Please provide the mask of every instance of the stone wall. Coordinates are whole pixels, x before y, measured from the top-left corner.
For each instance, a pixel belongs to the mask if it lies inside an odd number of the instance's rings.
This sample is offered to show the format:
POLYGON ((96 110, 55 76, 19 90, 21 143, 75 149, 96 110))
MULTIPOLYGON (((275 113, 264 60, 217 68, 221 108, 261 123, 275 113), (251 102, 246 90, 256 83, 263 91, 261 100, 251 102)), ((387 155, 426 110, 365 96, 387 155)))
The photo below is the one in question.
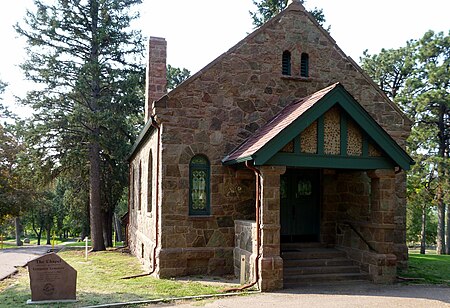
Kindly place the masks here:
MULTIPOLYGON (((369 273, 374 282, 391 282, 395 279, 397 258, 394 254, 394 235, 395 227, 394 220, 395 198, 395 173, 390 170, 367 172, 339 172, 334 176, 336 184, 328 190, 329 194, 326 198, 326 208, 336 208, 336 246, 347 252, 348 256, 359 264, 362 270, 369 273)), ((333 186, 332 181, 328 181, 328 186, 333 186)), ((323 223, 327 223, 326 219, 323 223)))
MULTIPOLYGON (((162 228, 161 253, 161 266, 165 267, 168 261, 179 269, 168 266, 168 270, 160 269, 165 276, 187 272, 188 260, 184 257, 172 261, 170 257, 175 256, 177 251, 214 251, 214 255, 204 256, 204 272, 214 272, 213 267, 233 273, 233 263, 231 253, 229 262, 216 257, 216 252, 228 247, 232 252, 234 245, 234 219, 254 219, 254 176, 250 173, 239 174, 234 168, 221 165, 221 160, 232 150, 267 122, 284 107, 296 99, 304 97, 338 81, 361 103, 376 121, 402 146, 409 130, 409 123, 394 105, 373 85, 352 60, 348 59, 323 29, 319 29, 299 6, 294 5, 246 38, 167 95, 153 104, 153 112, 162 128, 162 157, 161 222, 162 228), (211 163, 211 217, 188 217, 189 171, 188 165, 191 158, 199 153, 207 156, 211 163), (292 55, 292 76, 281 76, 282 53, 288 49, 292 55), (300 77, 300 56, 303 51, 309 54, 310 78, 300 77)), ((404 209, 404 199, 398 197, 399 209, 404 209)))
POLYGON ((256 237, 257 237, 256 230, 256 222, 249 220, 235 220, 235 237, 234 260, 234 273, 236 277, 240 277, 241 271, 241 260, 242 256, 245 256, 245 276, 244 281, 247 283, 253 282, 255 278, 254 267, 255 269, 255 261, 257 256, 256 237))
POLYGON ((130 188, 128 236, 128 245, 131 251, 143 264, 146 270, 151 270, 153 263, 153 255, 155 244, 155 230, 156 188, 157 180, 156 176, 157 160, 157 131, 152 131, 130 163, 130 188), (149 169, 150 162, 152 163, 149 169))

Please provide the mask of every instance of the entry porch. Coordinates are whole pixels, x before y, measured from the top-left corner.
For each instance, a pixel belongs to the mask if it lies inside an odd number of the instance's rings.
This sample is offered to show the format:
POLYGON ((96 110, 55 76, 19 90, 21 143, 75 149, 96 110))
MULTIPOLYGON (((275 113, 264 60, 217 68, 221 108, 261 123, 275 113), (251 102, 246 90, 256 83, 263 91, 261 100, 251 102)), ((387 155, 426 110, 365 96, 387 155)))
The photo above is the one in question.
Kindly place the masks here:
MULTIPOLYGON (((255 221, 235 221, 236 238, 234 254, 236 274, 240 274, 241 258, 245 255, 246 263, 246 281, 258 281, 261 291, 279 289, 288 284, 289 273, 283 273, 289 266, 283 256, 290 264, 295 251, 313 251, 307 247, 335 248, 344 253, 346 258, 358 267, 360 273, 367 273, 366 277, 375 282, 382 283, 392 282, 396 274, 396 257, 394 253, 394 234, 395 174, 394 170, 376 170, 372 171, 288 168, 279 166, 260 166, 261 186, 260 192, 261 200, 259 229, 255 221)), ((306 284, 310 281, 300 281, 299 284, 306 284)))
POLYGON ((282 289, 284 280, 283 244, 288 243, 312 243, 339 249, 375 282, 392 282, 396 274, 397 260, 395 252, 407 246, 395 236, 399 230, 394 219, 405 214, 396 215, 397 204, 404 202, 405 179, 402 170, 408 170, 413 160, 341 85, 337 83, 289 105, 223 160, 224 165, 232 165, 236 168, 247 168, 253 172, 256 186, 255 222, 236 221, 235 264, 239 269, 241 255, 247 255, 248 281, 257 281, 261 290, 282 289))

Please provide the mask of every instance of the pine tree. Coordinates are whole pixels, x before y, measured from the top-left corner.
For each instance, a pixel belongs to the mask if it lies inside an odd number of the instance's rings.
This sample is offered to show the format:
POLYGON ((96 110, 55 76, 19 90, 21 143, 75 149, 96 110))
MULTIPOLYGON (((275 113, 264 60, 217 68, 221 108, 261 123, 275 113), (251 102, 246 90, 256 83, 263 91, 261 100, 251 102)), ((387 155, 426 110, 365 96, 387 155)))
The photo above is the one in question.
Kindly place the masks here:
POLYGON ((93 251, 105 249, 102 220, 106 209, 102 206, 103 172, 102 168, 124 168, 124 158, 135 135, 134 131, 138 128, 135 123, 141 110, 143 71, 138 62, 142 56, 143 46, 140 32, 130 29, 130 22, 139 16, 133 9, 142 0, 57 0, 53 1, 35 0, 36 11, 27 13, 24 25, 15 25, 16 31, 27 39, 28 60, 21 66, 28 78, 41 86, 37 89, 28 93, 24 103, 34 108, 34 115, 30 122, 32 135, 30 139, 39 149, 45 158, 53 162, 55 174, 79 168, 87 169, 89 176, 90 223, 92 244, 93 251))
MULTIPOLYGON (((256 28, 261 26, 271 18, 279 13, 286 8, 288 4, 288 0, 252 0, 257 9, 255 12, 249 11, 250 15, 253 20, 253 24, 256 28)), ((315 8, 311 11, 309 11, 316 20, 323 27, 326 21, 326 20, 322 9, 315 8)), ((299 0, 302 4, 306 1, 303 0, 299 0)), ((326 30, 329 32, 330 28, 329 26, 326 30)))
MULTIPOLYGON (((377 55, 371 56, 366 52, 361 60, 363 68, 380 86, 407 114, 414 121, 408 143, 408 149, 418 165, 412 169, 408 177, 409 197, 415 197, 417 192, 433 193, 432 202, 437 208, 437 254, 450 253, 449 243, 445 244, 445 220, 450 221, 450 215, 446 207, 450 199, 449 169, 450 165, 450 36, 443 33, 436 33, 429 31, 419 40, 409 41, 406 46, 398 49, 383 50, 377 55), (419 186, 411 190, 412 182, 419 186)), ((422 222, 422 241, 425 236, 426 223, 422 222)), ((428 205, 422 204, 423 214, 427 211, 428 205)), ((447 224, 447 239, 450 238, 448 223, 447 224)), ((417 204, 416 200, 409 204, 417 204)), ((426 193, 419 193, 422 197, 426 193)), ((430 198, 421 198, 425 200, 430 198)))

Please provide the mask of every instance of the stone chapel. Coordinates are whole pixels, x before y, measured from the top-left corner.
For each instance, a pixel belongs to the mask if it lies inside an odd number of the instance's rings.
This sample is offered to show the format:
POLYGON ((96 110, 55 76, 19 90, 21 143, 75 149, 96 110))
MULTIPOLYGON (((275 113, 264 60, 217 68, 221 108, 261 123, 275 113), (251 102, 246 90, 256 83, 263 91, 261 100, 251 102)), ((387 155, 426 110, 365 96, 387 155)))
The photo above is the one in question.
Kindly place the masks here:
POLYGON ((405 242, 406 190, 406 172, 414 162, 404 149, 411 123, 354 61, 345 55, 327 31, 323 29, 298 1, 291 1, 287 8, 170 92, 166 92, 166 41, 162 38, 151 37, 149 43, 145 111, 145 126, 133 148, 129 158, 130 185, 127 233, 129 249, 155 277, 171 277, 197 274, 210 275, 239 274, 244 263, 247 283, 258 285, 261 291, 272 290, 319 281, 366 279, 381 283, 390 283, 395 279, 397 268, 405 267, 408 256, 405 242))

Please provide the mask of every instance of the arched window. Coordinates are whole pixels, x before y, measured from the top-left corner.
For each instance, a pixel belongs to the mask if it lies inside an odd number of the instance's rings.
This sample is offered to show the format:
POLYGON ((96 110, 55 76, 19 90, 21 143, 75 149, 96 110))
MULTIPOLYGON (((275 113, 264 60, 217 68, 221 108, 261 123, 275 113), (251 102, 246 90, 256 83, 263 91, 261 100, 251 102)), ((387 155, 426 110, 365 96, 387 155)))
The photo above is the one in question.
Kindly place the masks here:
POLYGON ((131 180, 130 178, 129 199, 131 209, 134 209, 135 201, 134 203, 135 193, 134 191, 135 187, 135 181, 134 168, 132 164, 130 164, 130 174, 131 180))
POLYGON ((309 55, 306 53, 302 53, 301 56, 301 71, 300 73, 301 77, 309 77, 309 55))
POLYGON ((191 159, 189 167, 190 184, 189 195, 189 215, 210 215, 210 164, 208 160, 205 156, 201 155, 196 155, 191 159))
POLYGON ((152 210, 152 188, 153 188, 152 184, 153 174, 152 169, 153 165, 152 152, 150 149, 149 156, 148 164, 147 183, 147 212, 151 212, 152 210))
POLYGON ((283 52, 282 59, 282 74, 285 75, 291 75, 291 53, 287 50, 283 52))
POLYGON ((140 160, 139 164, 138 177, 138 189, 137 196, 138 200, 137 203, 138 209, 140 212, 141 208, 141 203, 142 197, 141 199, 142 189, 142 164, 140 160))

